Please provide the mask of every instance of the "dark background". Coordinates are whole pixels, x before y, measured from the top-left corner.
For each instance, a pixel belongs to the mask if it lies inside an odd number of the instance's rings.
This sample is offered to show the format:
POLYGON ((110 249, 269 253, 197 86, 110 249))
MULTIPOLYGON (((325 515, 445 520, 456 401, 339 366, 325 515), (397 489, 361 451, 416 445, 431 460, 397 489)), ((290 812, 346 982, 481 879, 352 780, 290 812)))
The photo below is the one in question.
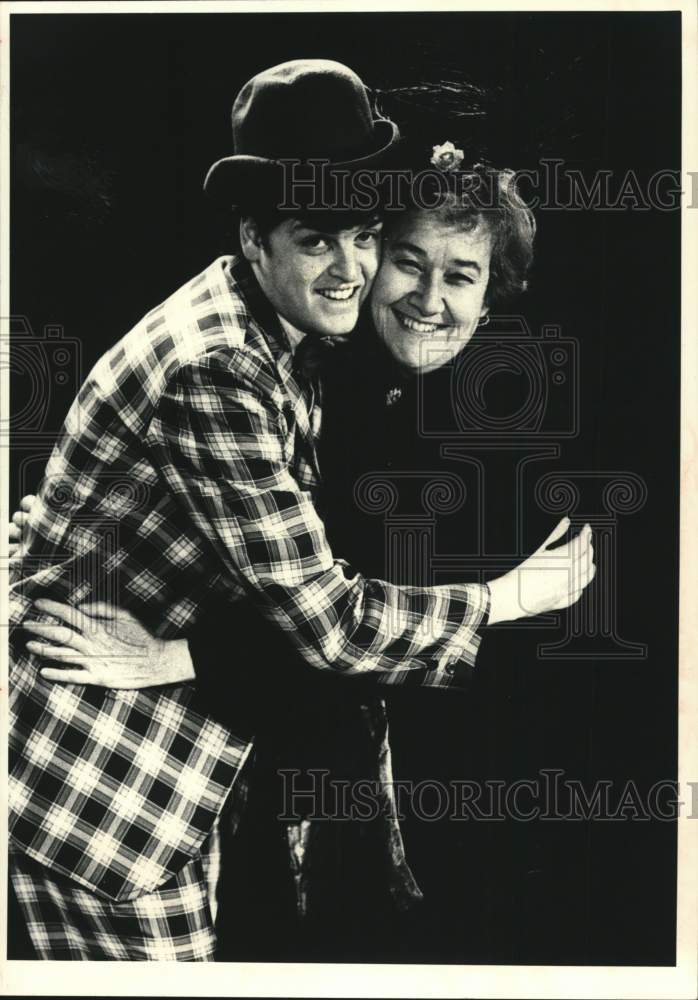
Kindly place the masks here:
MULTIPOLYGON (((226 225, 206 203, 200 187, 210 162, 230 152, 229 112, 235 93, 250 76, 267 66, 296 57, 325 57, 347 62, 379 93, 383 108, 405 123, 427 123, 429 143, 469 135, 474 150, 505 166, 535 167, 541 157, 556 157, 581 170, 635 171, 639 179, 680 166, 680 14, 499 14, 13 15, 11 19, 13 178, 11 272, 12 312, 26 316, 34 332, 18 339, 13 375, 14 430, 12 502, 35 485, 81 374, 145 312, 230 246, 226 225), (456 96, 443 105, 415 102, 415 82, 457 82, 456 96), (46 326, 62 326, 69 354, 59 357, 38 343, 46 326), (32 362, 43 350, 49 374, 44 392, 40 362, 32 362), (44 408, 28 405, 38 386, 44 408)), ((632 471, 646 481, 649 499, 641 511, 620 520, 618 610, 621 636, 649 647, 646 660, 537 661, 535 642, 557 638, 556 632, 514 638, 504 631, 484 659, 478 712, 440 692, 402 697, 392 711, 395 774, 412 778, 535 778, 540 768, 559 768, 588 786, 601 778, 646 789, 655 781, 676 778, 677 695, 680 214, 653 212, 541 212, 532 287, 523 308, 532 330, 552 322, 580 343, 582 402, 580 435, 563 445, 565 468, 632 471)), ((675 943, 675 825, 659 822, 472 824, 407 820, 405 832, 414 869, 428 899, 423 913, 404 935, 402 961, 673 965, 675 943)), ((540 542, 556 519, 530 511, 530 544, 540 542)))

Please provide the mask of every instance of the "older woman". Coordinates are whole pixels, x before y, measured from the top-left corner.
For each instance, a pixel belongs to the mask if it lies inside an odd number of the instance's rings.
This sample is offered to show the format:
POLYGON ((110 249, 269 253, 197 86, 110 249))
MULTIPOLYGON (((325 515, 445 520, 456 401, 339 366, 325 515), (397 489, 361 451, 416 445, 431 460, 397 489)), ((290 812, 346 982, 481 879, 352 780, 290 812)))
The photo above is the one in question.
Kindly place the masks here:
MULTIPOLYGON (((393 797, 385 704, 377 697, 373 680, 307 677, 308 672, 281 636, 271 635, 252 614, 245 624, 226 611, 222 622, 206 622, 190 640, 194 663, 186 677, 171 672, 166 642, 153 639, 131 616, 117 611, 121 626, 115 635, 96 618, 93 630, 82 637, 81 653, 45 644, 54 637, 51 626, 25 624, 37 637, 28 644, 33 652, 69 666, 44 668, 43 676, 52 681, 135 688, 197 679, 202 687, 210 686, 212 706, 226 701, 216 697, 221 652, 229 653, 231 637, 235 642, 235 658, 250 675, 250 699, 235 711, 251 714, 257 735, 258 777, 251 787, 259 809, 249 842, 262 838, 266 860, 283 839, 290 854, 277 867, 295 879, 295 907, 316 917, 315 931, 333 916, 345 918, 332 928, 335 942, 348 927, 364 924, 357 952, 393 909, 405 909, 421 895, 405 860, 393 797), (340 780, 373 779, 380 811, 366 824, 312 824, 312 807, 282 827, 270 821, 280 807, 278 771, 284 769, 307 773, 323 770, 340 780), (254 664, 261 658, 279 663, 279 684, 254 690, 254 664)), ((535 228, 532 216, 515 191, 510 172, 487 169, 453 170, 451 160, 419 186, 423 203, 386 216, 382 259, 369 304, 347 352, 334 350, 325 376, 321 452, 323 517, 333 548, 361 572, 382 580, 406 571, 387 558, 380 521, 363 506, 355 487, 369 473, 399 480, 407 492, 417 484, 417 472, 435 473, 434 455, 425 453, 417 417, 425 385, 429 406, 448 406, 448 367, 486 321, 492 307, 525 289, 535 228)), ((567 532, 565 520, 519 569, 491 581, 489 625, 566 607, 577 600, 594 575, 590 527, 548 556, 547 549, 567 532)), ((70 611, 54 605, 55 616, 69 619, 70 611)), ((231 940, 236 934, 234 916, 227 926, 231 940)), ((394 582, 422 584, 427 580, 412 578, 394 582)), ((270 957, 268 948, 246 957, 270 957)), ((330 957, 352 957, 347 949, 330 957)), ((418 559, 411 571, 414 578, 420 572, 418 559)))

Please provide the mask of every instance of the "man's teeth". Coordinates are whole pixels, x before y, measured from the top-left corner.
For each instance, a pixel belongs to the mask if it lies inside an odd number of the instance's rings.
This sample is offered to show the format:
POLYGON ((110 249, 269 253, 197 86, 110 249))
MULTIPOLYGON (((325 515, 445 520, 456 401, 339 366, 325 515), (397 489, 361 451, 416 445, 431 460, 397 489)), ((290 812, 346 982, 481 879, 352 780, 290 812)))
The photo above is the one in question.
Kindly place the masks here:
POLYGON ((346 300, 352 297, 356 290, 356 286, 352 286, 344 289, 320 289, 318 293, 325 297, 334 300, 340 300, 338 301, 346 300))
POLYGON ((403 314, 399 314, 400 322, 409 330, 417 333, 426 334, 430 334, 435 332, 441 327, 437 324, 421 322, 414 319, 403 314))

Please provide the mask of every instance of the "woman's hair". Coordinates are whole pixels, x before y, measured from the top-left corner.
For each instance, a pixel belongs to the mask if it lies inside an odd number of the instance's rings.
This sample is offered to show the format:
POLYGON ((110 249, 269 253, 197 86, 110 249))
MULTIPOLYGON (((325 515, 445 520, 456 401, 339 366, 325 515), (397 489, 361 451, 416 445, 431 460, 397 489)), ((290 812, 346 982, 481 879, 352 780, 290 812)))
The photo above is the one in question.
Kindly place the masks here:
MULTIPOLYGON (((487 300, 490 305, 517 296, 527 288, 527 276, 533 260, 533 248, 536 226, 533 214, 517 190, 514 170, 502 170, 478 164, 466 170, 425 170, 413 174, 407 207, 408 211, 425 210, 450 227, 470 233, 483 223, 491 233, 492 245, 487 300)), ((384 234, 389 238, 391 228, 399 223, 403 213, 386 212, 384 234)))

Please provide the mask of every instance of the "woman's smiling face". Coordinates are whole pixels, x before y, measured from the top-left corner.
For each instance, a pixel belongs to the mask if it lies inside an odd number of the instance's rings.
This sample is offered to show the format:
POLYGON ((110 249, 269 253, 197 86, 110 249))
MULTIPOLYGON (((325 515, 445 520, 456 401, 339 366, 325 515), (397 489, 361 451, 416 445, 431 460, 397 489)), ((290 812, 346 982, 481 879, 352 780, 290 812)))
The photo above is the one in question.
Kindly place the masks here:
POLYGON ((371 311, 377 334, 396 360, 411 371, 429 372, 448 362, 468 343, 487 308, 485 298, 489 280, 492 240, 488 225, 481 220, 470 232, 444 221, 432 210, 409 211, 390 230, 384 242, 382 260, 371 295, 371 311))

